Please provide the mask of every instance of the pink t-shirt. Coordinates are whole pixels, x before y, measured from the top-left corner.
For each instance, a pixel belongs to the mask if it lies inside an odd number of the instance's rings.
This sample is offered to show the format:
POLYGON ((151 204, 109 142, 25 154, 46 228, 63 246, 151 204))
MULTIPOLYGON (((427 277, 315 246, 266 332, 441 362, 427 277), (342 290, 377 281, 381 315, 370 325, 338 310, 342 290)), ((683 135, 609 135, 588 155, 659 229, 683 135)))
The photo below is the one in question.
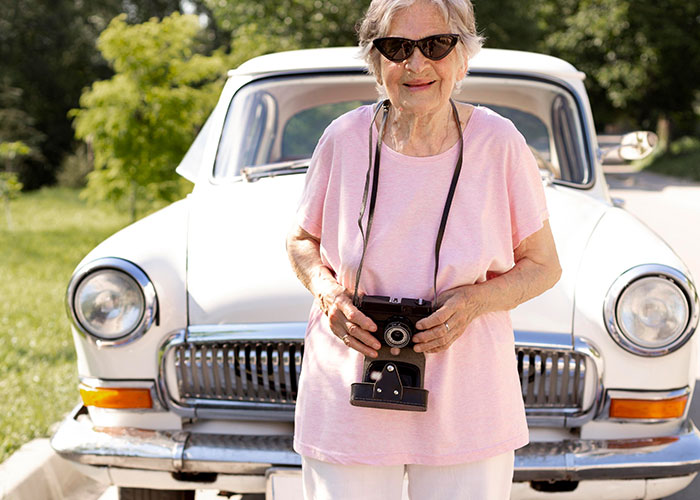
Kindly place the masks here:
MULTIPOLYGON (((385 465, 408 464, 446 465, 482 460, 526 445, 529 437, 517 371, 512 325, 508 311, 486 314, 476 319, 447 351, 426 355, 424 388, 430 391, 426 413, 355 407, 349 403, 351 384, 361 380, 363 355, 349 348, 330 331, 328 319, 315 303, 311 310, 305 341, 305 353, 296 407, 294 449, 302 455, 332 463, 385 465)), ((476 107, 464 130, 463 167, 443 239, 437 285, 439 292, 462 285, 473 284, 509 270, 514 264, 513 250, 525 238, 540 229, 548 216, 542 185, 536 162, 526 143, 512 123, 486 108, 476 107)), ((411 157, 395 152, 383 144, 376 208, 360 284, 361 293, 433 300, 434 244, 460 146, 431 157, 411 157)), ((298 225, 321 240, 321 260, 335 273, 340 284, 352 290, 363 244, 357 224, 368 161, 368 130, 373 109, 365 105, 338 118, 326 130, 314 152, 298 214, 298 225)))

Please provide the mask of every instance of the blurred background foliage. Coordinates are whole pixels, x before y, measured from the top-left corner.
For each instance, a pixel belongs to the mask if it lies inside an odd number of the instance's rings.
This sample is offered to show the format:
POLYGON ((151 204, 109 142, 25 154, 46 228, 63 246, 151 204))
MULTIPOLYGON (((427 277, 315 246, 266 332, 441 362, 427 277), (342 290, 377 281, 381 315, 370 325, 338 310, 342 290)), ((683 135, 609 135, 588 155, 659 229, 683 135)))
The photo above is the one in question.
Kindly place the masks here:
POLYGON ((86 198, 94 200, 126 201, 132 221, 136 219, 139 205, 149 206, 157 200, 173 201, 182 197, 189 188, 173 169, 184 155, 198 129, 216 103, 224 76, 229 67, 229 58, 223 49, 216 50, 207 56, 202 54, 198 38, 200 27, 198 18, 193 15, 182 16, 176 12, 160 21, 155 18, 140 24, 127 24, 127 14, 116 16, 98 38, 97 47, 115 72, 111 79, 96 82, 81 94, 80 107, 69 112, 69 117, 74 117, 76 136, 90 146, 94 167, 87 177, 86 198))
MULTIPOLYGON (((355 27, 370 0, 75 0, 57 3, 46 0, 9 0, 0 11, 0 142, 24 142, 32 151, 13 162, 12 170, 26 191, 61 181, 80 186, 88 173, 87 194, 92 199, 126 200, 134 211, 134 199, 167 201, 182 195, 183 188, 171 173, 212 106, 225 77, 225 70, 261 53, 300 48, 356 44, 355 27)), ((532 50, 563 57, 588 75, 587 82, 599 132, 613 132, 641 128, 657 130, 664 144, 684 136, 699 137, 700 85, 700 3, 679 0, 474 0, 478 27, 487 39, 486 47, 532 50)))

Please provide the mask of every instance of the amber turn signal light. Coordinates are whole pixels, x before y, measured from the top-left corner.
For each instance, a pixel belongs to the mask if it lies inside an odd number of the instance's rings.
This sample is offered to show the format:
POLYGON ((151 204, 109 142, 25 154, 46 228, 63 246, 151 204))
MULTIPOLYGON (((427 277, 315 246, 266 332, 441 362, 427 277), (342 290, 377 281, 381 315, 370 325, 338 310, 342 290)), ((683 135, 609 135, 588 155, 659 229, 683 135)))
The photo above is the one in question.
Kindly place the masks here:
POLYGON ((678 397, 669 399, 657 400, 629 399, 612 399, 610 405, 610 418, 631 419, 661 419, 680 418, 684 413, 688 399, 688 395, 678 397))
POLYGON ((150 390, 146 388, 111 388, 91 387, 81 383, 79 387, 81 397, 85 406, 90 406, 102 408, 121 409, 148 409, 152 408, 152 402, 150 390))

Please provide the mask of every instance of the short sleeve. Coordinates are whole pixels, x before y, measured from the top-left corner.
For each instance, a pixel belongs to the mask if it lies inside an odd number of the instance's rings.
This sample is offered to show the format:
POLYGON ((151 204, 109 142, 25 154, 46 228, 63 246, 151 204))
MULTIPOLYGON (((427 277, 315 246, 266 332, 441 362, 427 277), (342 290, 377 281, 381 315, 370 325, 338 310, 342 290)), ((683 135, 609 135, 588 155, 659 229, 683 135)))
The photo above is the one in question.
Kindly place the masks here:
POLYGON ((508 195, 510 207, 512 243, 514 250, 525 239, 543 227, 544 222, 549 216, 542 182, 536 160, 533 154, 522 135, 518 133, 513 142, 508 163, 508 195))
POLYGON ((296 221, 299 226, 313 236, 320 239, 321 235, 324 206, 328 189, 329 180, 333 157, 332 144, 328 130, 326 130, 317 145, 312 156, 305 180, 305 185, 297 211, 296 221))

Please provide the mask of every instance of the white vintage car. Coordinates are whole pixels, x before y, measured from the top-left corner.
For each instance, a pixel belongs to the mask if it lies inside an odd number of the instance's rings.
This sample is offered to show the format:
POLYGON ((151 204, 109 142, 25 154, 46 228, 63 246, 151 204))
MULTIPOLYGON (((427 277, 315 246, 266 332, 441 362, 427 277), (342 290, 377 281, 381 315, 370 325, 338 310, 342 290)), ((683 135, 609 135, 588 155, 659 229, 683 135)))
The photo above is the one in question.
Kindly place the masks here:
MULTIPOLYGON (((312 150, 327 124, 343 112, 378 99, 376 85, 352 47, 271 54, 250 60, 231 73, 218 104, 177 170, 196 184, 190 196, 120 231, 93 250, 78 267, 68 286, 67 302, 77 353, 82 404, 63 422, 51 441, 55 450, 93 478, 119 486, 122 499, 156 499, 154 490, 169 490, 156 498, 191 498, 195 489, 213 489, 277 499, 300 498, 300 458, 292 449, 293 413, 304 348, 304 333, 312 298, 292 273, 285 250, 285 236, 292 223, 312 150)), ((540 164, 563 274, 556 287, 512 312, 518 366, 532 443, 516 452, 513 498, 622 499, 661 498, 687 486, 700 468, 700 434, 687 416, 697 371, 698 294, 686 266, 654 233, 611 201, 604 178, 583 74, 562 60, 543 55, 485 49, 474 59, 456 99, 490 107, 512 120, 526 138, 540 164)))

